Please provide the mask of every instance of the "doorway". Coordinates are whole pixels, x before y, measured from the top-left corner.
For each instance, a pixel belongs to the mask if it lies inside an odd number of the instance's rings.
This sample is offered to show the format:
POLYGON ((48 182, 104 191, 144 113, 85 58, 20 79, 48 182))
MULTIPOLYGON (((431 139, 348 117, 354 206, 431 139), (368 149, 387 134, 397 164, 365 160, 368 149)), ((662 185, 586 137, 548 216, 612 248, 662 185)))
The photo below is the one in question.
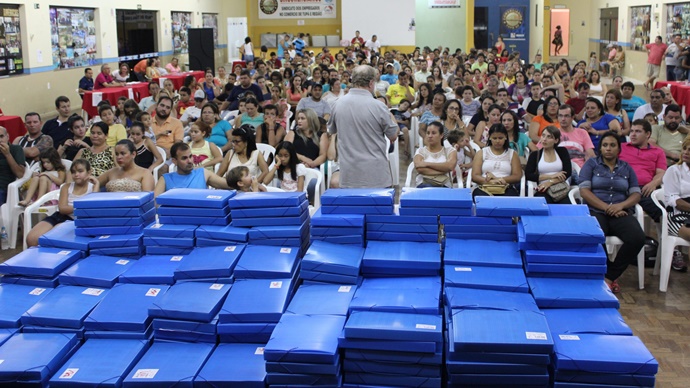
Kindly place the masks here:
POLYGON ((600 34, 598 48, 598 53, 601 61, 605 61, 608 57, 608 49, 605 47, 610 43, 616 43, 618 40, 618 8, 607 8, 600 10, 600 34))
POLYGON ((490 46, 489 35, 488 31, 489 19, 489 14, 488 7, 475 7, 474 12, 474 46, 477 48, 489 48, 490 46))
POLYGON ((116 10, 116 15, 118 46, 118 54, 121 62, 126 62, 132 68, 141 59, 152 55, 158 51, 156 38, 157 34, 157 20, 155 11, 125 10, 116 10))
POLYGON ((569 55, 570 11, 569 9, 552 9, 550 12, 550 19, 551 23, 550 28, 550 56, 567 56, 569 55), (559 34, 560 36, 560 42, 556 40, 559 34), (560 31, 558 35, 556 31, 560 31))

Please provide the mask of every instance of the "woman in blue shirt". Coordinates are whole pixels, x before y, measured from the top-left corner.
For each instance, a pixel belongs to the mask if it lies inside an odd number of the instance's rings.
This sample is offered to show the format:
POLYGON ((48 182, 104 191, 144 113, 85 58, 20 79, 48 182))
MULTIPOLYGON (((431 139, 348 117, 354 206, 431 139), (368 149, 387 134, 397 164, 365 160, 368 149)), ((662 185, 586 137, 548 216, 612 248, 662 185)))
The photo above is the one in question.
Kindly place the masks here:
POLYGON ((621 125, 614 115, 607 113, 602 103, 598 99, 591 97, 587 97, 585 105, 585 114, 583 120, 579 121, 577 126, 587 131, 590 135, 593 144, 596 150, 597 149, 601 136, 609 131, 614 131, 619 137, 621 134, 621 125))
POLYGON ((207 140, 219 147, 222 153, 224 153, 232 148, 231 138, 232 128, 230 123, 220 118, 219 109, 215 103, 209 102, 202 107, 200 119, 212 129, 209 139, 207 140))
POLYGON ((618 237, 623 243, 616 256, 614 261, 607 260, 607 272, 604 279, 614 293, 621 291, 617 281, 630 263, 635 261, 639 251, 643 248, 645 241, 645 235, 634 214, 634 207, 639 201, 641 197, 638 181, 634 171, 629 164, 618 158, 621 150, 621 142, 619 137, 615 132, 609 131, 601 136, 599 144, 599 156, 586 161, 580 172, 579 181, 580 194, 585 203, 589 206, 591 214, 596 217, 605 235, 618 237))

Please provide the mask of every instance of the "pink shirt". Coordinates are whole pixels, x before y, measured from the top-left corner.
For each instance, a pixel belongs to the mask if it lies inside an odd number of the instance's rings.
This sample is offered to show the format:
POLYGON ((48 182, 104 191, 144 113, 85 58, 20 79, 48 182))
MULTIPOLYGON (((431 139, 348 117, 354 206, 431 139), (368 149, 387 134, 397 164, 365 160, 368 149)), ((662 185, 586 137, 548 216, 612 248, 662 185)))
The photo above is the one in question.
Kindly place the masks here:
MULTIPOLYGON (((572 162, 576 164, 580 167, 582 167, 585 161, 585 150, 594 149, 589 133, 583 129, 579 128, 572 128, 572 131, 567 133, 561 129, 561 138, 558 146, 566 148, 568 151, 572 162)), ((542 148, 541 141, 537 145, 538 150, 542 148)))
POLYGON ((104 84, 113 82, 113 77, 110 75, 106 75, 103 73, 99 73, 95 80, 94 85, 94 90, 105 88, 104 84))
POLYGON ((652 181, 657 169, 667 170, 667 166, 665 152, 659 147, 649 145, 645 148, 639 148, 629 143, 623 143, 619 158, 629 164, 633 169, 637 175, 638 181, 640 187, 644 186, 652 181))
POLYGON ((644 46, 649 50, 647 64, 660 65, 663 58, 665 52, 668 46, 663 43, 659 44, 651 43, 644 46))

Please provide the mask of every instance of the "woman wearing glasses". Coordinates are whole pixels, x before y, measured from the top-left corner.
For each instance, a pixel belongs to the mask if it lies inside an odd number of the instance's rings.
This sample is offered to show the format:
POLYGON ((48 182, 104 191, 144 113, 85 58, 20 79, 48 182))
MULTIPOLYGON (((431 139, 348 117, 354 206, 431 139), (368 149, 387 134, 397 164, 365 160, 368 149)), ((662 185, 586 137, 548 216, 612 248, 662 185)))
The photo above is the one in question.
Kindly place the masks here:
POLYGON ((255 140, 256 136, 252 127, 246 124, 233 130, 231 143, 233 147, 232 151, 227 152, 218 170, 218 175, 223 176, 235 167, 244 166, 249 169, 249 175, 257 178, 257 181, 261 182, 268 171, 268 167, 262 153, 258 151, 255 140))

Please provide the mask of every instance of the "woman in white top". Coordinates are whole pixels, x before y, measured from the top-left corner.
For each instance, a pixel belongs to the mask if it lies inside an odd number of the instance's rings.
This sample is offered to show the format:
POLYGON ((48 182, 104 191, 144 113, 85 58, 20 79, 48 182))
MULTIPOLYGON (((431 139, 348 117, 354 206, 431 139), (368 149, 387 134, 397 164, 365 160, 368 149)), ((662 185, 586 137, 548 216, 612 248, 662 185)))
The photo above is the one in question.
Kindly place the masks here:
POLYGON ((114 80, 120 82, 124 82, 124 83, 128 82, 130 75, 130 69, 128 64, 124 62, 121 62, 118 69, 111 74, 114 80))
POLYGON ((517 152, 516 152, 509 147, 508 133, 505 127, 501 124, 495 124, 491 126, 488 135, 487 146, 477 152, 473 161, 472 174, 472 181, 479 185, 473 192, 473 196, 481 196, 492 195, 482 189, 482 185, 501 185, 505 186, 505 194, 492 194, 494 195, 519 196, 519 191, 517 187, 522 177, 522 169, 517 152))
POLYGON ((252 62, 254 61, 254 57, 253 46, 251 42, 251 39, 248 35, 245 39, 245 41, 244 45, 240 47, 240 51, 242 55, 242 57, 245 62, 245 63, 252 62))
POLYGON ((38 239, 57 225, 64 222, 73 220, 74 216, 73 214, 74 210, 73 206, 74 200, 92 192, 99 192, 99 184, 98 179, 91 174, 91 167, 89 162, 84 159, 75 159, 70 168, 72 183, 63 184, 60 190, 58 205, 58 210, 50 216, 46 218, 33 227, 27 236, 27 245, 30 247, 38 245, 38 239))
POLYGON ((540 143, 543 148, 538 151, 530 153, 525 170, 525 175, 527 180, 538 183, 534 196, 544 196, 548 204, 554 203, 569 204, 569 199, 567 196, 559 201, 554 201, 547 192, 550 186, 562 182, 567 182, 572 173, 572 165, 569 154, 567 149, 563 147, 558 147, 561 137, 561 132, 556 126, 548 125, 543 131, 540 143))
MULTIPOLYGON (((663 177, 663 182, 666 205, 673 207, 673 212, 668 213, 669 234, 678 236, 690 241, 690 227, 687 225, 690 220, 690 137, 686 137, 682 144, 681 159, 678 163, 669 167, 663 177)), ((676 264, 674 259, 674 265, 676 264)))
POLYGON ((443 124, 438 121, 432 121, 426 128, 426 145, 418 149, 414 157, 413 162, 417 171, 416 184, 418 188, 429 187, 452 187, 451 171, 453 171, 457 163, 457 151, 452 147, 445 147, 443 144, 443 133, 444 129, 443 124))
POLYGON ((595 97, 601 101, 604 95, 604 88, 600 78, 600 73, 596 70, 591 71, 587 80, 590 86, 589 96, 595 97))
POLYGON ((249 175, 257 178, 257 181, 262 182, 264 177, 268 172, 268 167, 262 153, 257 149, 256 142, 256 135, 250 125, 244 125, 233 130, 231 142, 233 146, 232 150, 228 151, 225 155, 217 173, 220 176, 225 176, 226 173, 235 167, 240 166, 246 166, 249 170, 249 175))

